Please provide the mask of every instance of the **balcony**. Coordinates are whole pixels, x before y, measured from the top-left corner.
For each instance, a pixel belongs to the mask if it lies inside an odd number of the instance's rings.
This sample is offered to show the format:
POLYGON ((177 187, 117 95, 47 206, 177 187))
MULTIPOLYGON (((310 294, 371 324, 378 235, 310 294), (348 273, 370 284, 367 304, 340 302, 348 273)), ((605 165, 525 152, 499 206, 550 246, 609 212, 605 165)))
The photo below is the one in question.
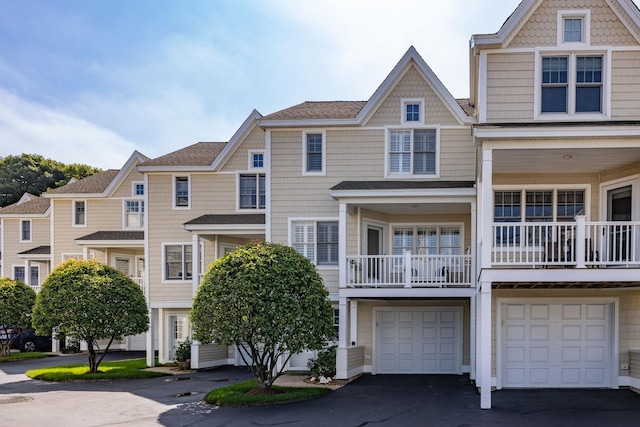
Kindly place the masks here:
POLYGON ((559 222, 493 223, 492 228, 493 240, 491 266, 496 267, 535 267, 547 268, 551 267, 572 268, 640 268, 640 222, 634 221, 586 221, 584 217, 578 217, 575 222, 559 222))
POLYGON ((133 281, 140 287, 143 293, 144 295, 145 293, 145 287, 144 278, 142 277, 133 277, 132 275, 131 280, 133 281))
POLYGON ((408 252, 403 255, 390 255, 374 256, 364 255, 347 257, 348 274, 346 287, 351 288, 433 288, 454 287, 467 288, 475 286, 471 276, 471 255, 415 255, 408 252))

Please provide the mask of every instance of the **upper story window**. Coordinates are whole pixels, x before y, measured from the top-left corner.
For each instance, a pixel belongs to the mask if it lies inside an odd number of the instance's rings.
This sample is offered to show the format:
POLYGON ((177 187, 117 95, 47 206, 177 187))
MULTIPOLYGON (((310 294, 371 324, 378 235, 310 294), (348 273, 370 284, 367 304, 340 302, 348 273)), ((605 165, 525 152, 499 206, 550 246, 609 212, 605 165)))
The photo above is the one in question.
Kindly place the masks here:
POLYGON ((144 196, 145 191, 144 190, 144 183, 140 182, 132 182, 132 197, 140 197, 144 196))
POLYGON ((321 175, 325 174, 326 153, 325 134, 324 132, 303 132, 303 174, 308 175, 321 175))
POLYGON ((167 245, 164 247, 165 251, 165 280, 187 280, 192 278, 192 247, 189 243, 184 245, 167 245))
POLYGON ((413 130, 393 130, 389 131, 389 175, 413 175, 436 176, 438 172, 437 162, 438 150, 438 133, 436 129, 415 129, 413 130))
POLYGON ((174 208, 186 208, 190 207, 190 180, 188 176, 174 176, 174 208))
POLYGON ((582 30, 583 26, 583 19, 580 17, 574 17, 570 18, 563 18, 563 43, 583 42, 583 34, 582 30))
POLYGON ((20 223, 20 241, 23 242, 30 242, 31 240, 31 220, 21 220, 20 223))
POLYGON ((542 190, 532 189, 530 190, 511 190, 494 192, 494 222, 532 222, 573 221, 576 215, 585 214, 585 189, 572 189, 542 190))
POLYGON ((461 253, 461 227, 456 225, 436 225, 432 226, 409 226, 395 227, 393 230, 393 246, 392 251, 394 255, 402 255, 407 252, 418 255, 457 255, 461 253))
POLYGON ((124 228, 142 228, 144 225, 144 200, 124 200, 124 228))
POLYGON ((19 281, 26 284, 25 266, 14 266, 13 269, 13 280, 19 281))
POLYGON ((565 56, 554 56, 542 57, 541 78, 541 113, 556 113, 573 115, 579 113, 603 113, 603 55, 585 56, 572 54, 565 56))
POLYGON ((294 249, 309 259, 318 266, 327 265, 338 266, 338 240, 339 234, 337 221, 312 221, 293 221, 291 227, 291 243, 294 249))
POLYGON ((264 169, 265 165, 264 164, 264 155, 265 157, 264 151, 249 151, 249 169, 264 169))
POLYGON ((239 209, 264 209, 266 205, 266 183, 265 174, 239 174, 239 193, 238 197, 239 203, 239 209))
POLYGON ((424 124, 424 99, 419 98, 417 99, 401 99, 401 123, 409 125, 424 124))
POLYGON ((86 201, 73 201, 73 226, 86 226, 86 201))

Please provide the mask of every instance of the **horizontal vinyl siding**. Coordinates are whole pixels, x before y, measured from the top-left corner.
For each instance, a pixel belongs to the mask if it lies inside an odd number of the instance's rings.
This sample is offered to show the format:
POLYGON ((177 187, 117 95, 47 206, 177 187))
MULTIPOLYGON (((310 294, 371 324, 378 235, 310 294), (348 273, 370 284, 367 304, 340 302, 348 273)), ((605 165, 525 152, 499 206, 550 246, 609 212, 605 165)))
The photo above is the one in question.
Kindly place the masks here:
MULTIPOLYGON (((4 242, 4 251, 2 254, 2 264, 4 267, 4 277, 13 278, 13 265, 25 265, 25 260, 18 257, 17 254, 40 246, 46 246, 50 245, 50 222, 48 218, 44 219, 31 219, 31 242, 20 242, 21 230, 21 219, 15 218, 4 218, 4 229, 2 229, 4 242)), ((44 271, 41 266, 41 280, 43 280, 48 272, 44 271)), ((43 255, 42 258, 47 257, 43 255)))
POLYGON ((533 119, 534 111, 534 53, 529 53, 488 54, 487 75, 487 86, 486 90, 487 96, 487 110, 486 117, 487 122, 508 122, 529 121, 533 119))
POLYGON ((440 179, 456 181, 456 180, 471 181, 475 181, 475 148, 471 134, 470 128, 468 129, 442 129, 440 132, 440 179))
POLYGON ((265 131, 258 127, 255 127, 252 131, 239 145, 231 156, 225 163, 221 170, 224 171, 230 171, 234 172, 238 170, 243 171, 247 170, 249 165, 249 159, 248 154, 249 150, 265 150, 265 131))
POLYGON ((114 192, 110 197, 117 198, 129 198, 134 197, 132 185, 133 181, 142 183, 144 180, 143 174, 137 172, 135 168, 129 172, 121 184, 114 192))
POLYGON ((640 52, 634 51, 632 52, 614 52, 612 55, 613 60, 612 65, 611 105, 612 109, 611 113, 612 119, 621 120, 636 120, 638 117, 638 99, 640 99, 640 52))
POLYGON ((199 345, 199 362, 209 362, 223 360, 228 360, 228 346, 221 346, 214 344, 207 344, 205 345, 199 345))

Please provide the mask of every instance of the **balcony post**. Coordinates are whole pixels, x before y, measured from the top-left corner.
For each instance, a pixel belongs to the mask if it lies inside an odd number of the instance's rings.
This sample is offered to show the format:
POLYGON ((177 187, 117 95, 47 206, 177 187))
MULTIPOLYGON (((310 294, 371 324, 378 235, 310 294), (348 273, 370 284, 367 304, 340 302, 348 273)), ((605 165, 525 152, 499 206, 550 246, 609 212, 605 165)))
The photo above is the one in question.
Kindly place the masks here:
POLYGON ((338 229, 339 233, 338 240, 338 252, 339 274, 339 288, 347 288, 349 269, 347 265, 347 213, 347 204, 342 202, 339 205, 339 216, 338 229))
POLYGON ((411 288, 411 272, 412 274, 411 265, 412 254, 409 250, 409 252, 405 252, 404 257, 404 264, 403 275, 405 284, 404 287, 407 288, 411 288))
POLYGON ((586 254, 586 216, 582 215, 575 216, 576 222, 576 227, 575 260, 577 263, 576 268, 585 268, 586 266, 585 262, 586 254))
POLYGON ((478 221, 481 225, 480 234, 481 232, 480 243, 481 250, 478 254, 480 259, 479 268, 482 269, 491 267, 491 259, 493 240, 492 232, 493 230, 493 200, 492 177, 492 168, 493 164, 492 149, 482 148, 482 166, 481 177, 482 181, 480 187, 480 208, 478 221))

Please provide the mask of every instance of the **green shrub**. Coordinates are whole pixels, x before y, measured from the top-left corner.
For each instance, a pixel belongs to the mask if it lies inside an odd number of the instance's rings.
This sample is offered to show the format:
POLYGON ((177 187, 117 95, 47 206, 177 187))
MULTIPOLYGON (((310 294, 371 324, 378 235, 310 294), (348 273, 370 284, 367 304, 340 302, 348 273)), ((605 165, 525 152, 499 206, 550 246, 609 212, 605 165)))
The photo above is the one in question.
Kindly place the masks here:
POLYGON ((185 341, 181 342, 174 346, 175 351, 174 362, 185 362, 191 359, 191 340, 187 339, 185 341))
POLYGON ((310 373, 315 376, 334 377, 336 373, 336 346, 334 345, 323 349, 318 352, 318 357, 312 361, 310 368, 310 373))

